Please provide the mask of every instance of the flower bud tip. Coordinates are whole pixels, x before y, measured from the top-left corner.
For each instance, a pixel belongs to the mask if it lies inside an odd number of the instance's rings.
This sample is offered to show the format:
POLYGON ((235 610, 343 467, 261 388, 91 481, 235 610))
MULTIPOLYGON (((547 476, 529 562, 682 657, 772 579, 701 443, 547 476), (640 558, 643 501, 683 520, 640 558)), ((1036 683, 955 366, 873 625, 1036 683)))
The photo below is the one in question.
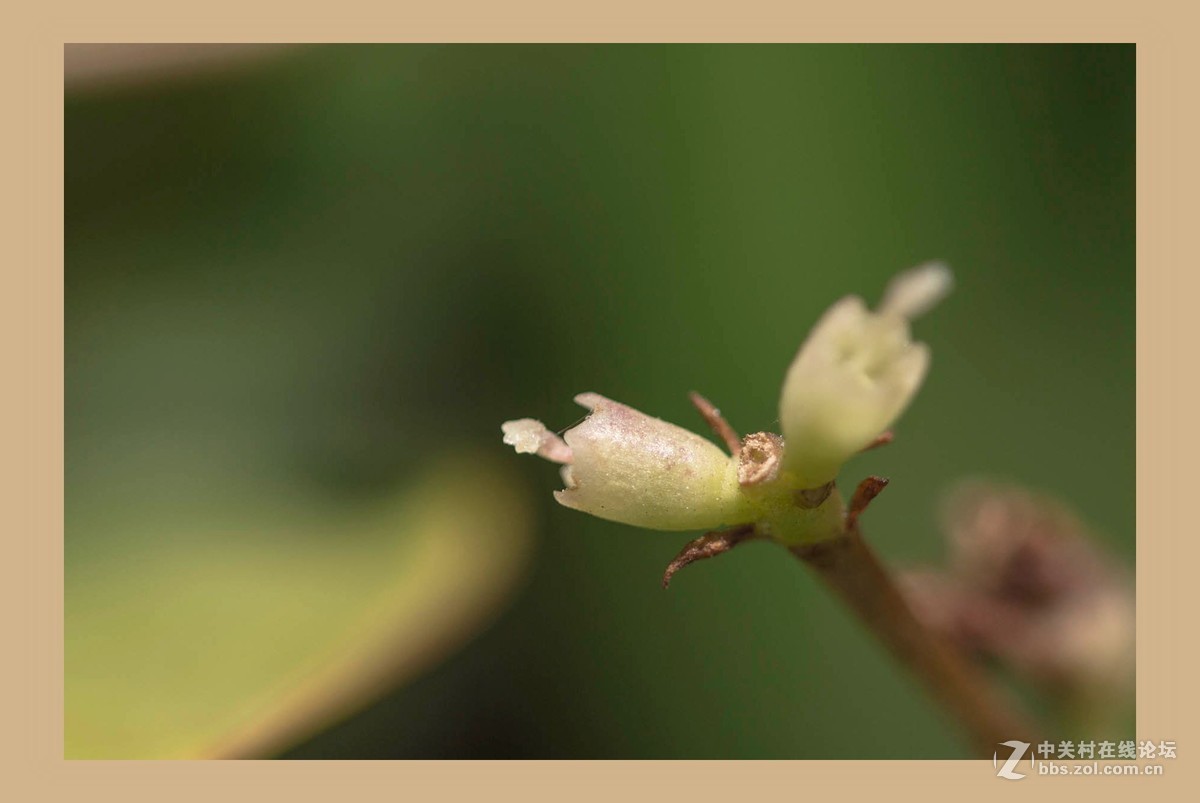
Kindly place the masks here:
POLYGON ((953 286, 953 275, 948 266, 941 262, 930 262, 907 270, 894 277, 888 285, 879 308, 881 314, 895 315, 911 320, 927 312, 948 294, 953 286))

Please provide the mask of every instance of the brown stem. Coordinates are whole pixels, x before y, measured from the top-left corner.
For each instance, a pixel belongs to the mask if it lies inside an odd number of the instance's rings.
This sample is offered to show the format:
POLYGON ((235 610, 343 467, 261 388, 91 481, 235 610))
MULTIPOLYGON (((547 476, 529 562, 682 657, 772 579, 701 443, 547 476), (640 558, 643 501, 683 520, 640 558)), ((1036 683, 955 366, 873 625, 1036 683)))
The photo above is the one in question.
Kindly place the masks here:
POLYGON ((838 595, 895 657, 923 682, 928 689, 971 736, 977 752, 982 756, 992 756, 1000 742, 1016 739, 1033 742, 1038 733, 1016 702, 1000 692, 980 667, 953 645, 920 622, 899 590, 890 574, 861 536, 856 516, 848 516, 845 535, 813 544, 793 547, 790 551, 814 570, 826 585, 838 595))

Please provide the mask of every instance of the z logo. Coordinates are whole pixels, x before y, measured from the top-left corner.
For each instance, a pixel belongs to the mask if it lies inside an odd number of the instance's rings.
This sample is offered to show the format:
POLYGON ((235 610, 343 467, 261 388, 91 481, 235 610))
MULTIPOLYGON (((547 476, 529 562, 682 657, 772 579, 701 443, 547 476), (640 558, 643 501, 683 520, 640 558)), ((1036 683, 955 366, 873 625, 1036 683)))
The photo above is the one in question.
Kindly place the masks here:
MULTIPOLYGON (((1012 747, 1012 753, 1002 767, 997 770, 997 776, 1007 779, 1016 780, 1024 778, 1025 774, 1013 771, 1029 747, 1030 743, 1012 740, 1001 743, 1001 746, 1012 747)), ((996 767, 998 763, 998 755, 994 752, 993 759, 993 766, 996 767)))

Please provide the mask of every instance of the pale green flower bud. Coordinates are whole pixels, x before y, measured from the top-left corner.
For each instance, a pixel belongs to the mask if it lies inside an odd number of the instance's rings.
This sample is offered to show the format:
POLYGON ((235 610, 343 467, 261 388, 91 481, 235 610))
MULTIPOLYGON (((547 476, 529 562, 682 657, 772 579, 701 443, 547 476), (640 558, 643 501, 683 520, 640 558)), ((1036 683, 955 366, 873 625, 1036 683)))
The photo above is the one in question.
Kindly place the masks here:
POLYGON ((784 467, 802 487, 815 487, 833 480, 843 463, 878 437, 898 418, 917 392, 929 367, 929 350, 924 344, 910 341, 909 320, 928 310, 949 291, 953 277, 944 265, 932 263, 903 272, 890 283, 877 313, 869 311, 859 297, 849 296, 834 304, 814 327, 787 371, 780 402, 780 419, 785 440, 784 467))
POLYGON ((505 441, 521 452, 535 453, 564 465, 562 473, 566 488, 554 494, 561 504, 602 518, 651 529, 668 530, 708 529, 748 520, 747 502, 739 489, 736 460, 699 435, 596 394, 586 393, 575 396, 575 401, 593 412, 582 422, 564 434, 565 444, 538 422, 528 419, 504 423, 505 441))

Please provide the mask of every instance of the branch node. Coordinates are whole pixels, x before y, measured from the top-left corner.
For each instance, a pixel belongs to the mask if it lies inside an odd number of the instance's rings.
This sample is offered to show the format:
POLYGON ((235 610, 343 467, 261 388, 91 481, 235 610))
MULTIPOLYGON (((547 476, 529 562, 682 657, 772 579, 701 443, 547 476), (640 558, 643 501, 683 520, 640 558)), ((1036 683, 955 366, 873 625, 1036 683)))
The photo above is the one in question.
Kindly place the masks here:
POLYGON ((813 488, 805 489, 794 492, 794 499, 797 506, 803 509, 814 509, 821 506, 829 497, 833 490, 835 483, 832 480, 824 485, 813 488))

